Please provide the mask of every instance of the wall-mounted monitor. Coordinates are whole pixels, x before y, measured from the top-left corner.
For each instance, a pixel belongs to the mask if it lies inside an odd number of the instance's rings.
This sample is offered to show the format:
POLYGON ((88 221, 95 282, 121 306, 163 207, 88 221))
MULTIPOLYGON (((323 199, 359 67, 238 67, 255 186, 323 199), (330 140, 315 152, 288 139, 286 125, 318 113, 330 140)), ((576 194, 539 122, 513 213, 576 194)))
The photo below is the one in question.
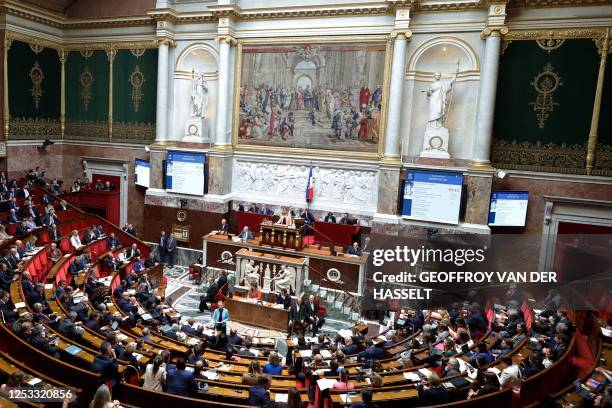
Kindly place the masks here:
POLYGON ((404 186, 402 213, 403 217, 408 219, 437 222, 451 224, 458 224, 461 201, 463 178, 462 173, 433 171, 408 170, 404 186))
POLYGON ((148 188, 150 181, 150 162, 146 160, 135 159, 135 184, 141 186, 148 188))
POLYGON ((528 203, 528 192, 524 191, 493 191, 491 197, 488 226, 517 226, 521 227, 525 226, 528 203))
POLYGON ((166 191, 182 194, 199 195, 204 195, 205 175, 205 153, 199 153, 179 151, 168 151, 168 156, 166 161, 165 182, 166 191))

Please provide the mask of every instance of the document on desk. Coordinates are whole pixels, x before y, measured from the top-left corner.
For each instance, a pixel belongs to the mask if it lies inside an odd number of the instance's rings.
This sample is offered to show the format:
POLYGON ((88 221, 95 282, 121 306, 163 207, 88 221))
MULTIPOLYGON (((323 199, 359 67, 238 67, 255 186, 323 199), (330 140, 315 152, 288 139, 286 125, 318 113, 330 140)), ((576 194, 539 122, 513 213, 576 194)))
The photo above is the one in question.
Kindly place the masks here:
POLYGON ((332 353, 329 350, 323 349, 321 351, 320 349, 320 354, 321 354, 323 358, 330 358, 332 357, 332 353))
POLYGON ((324 378, 317 380, 317 384, 320 390, 323 391, 327 389, 331 389, 337 381, 336 379, 327 378, 324 378))
POLYGON ((352 401, 349 395, 350 394, 339 394, 339 396, 342 402, 346 404, 351 403, 352 401))
POLYGON ((214 381, 218 379, 219 378, 219 374, 214 370, 208 370, 202 373, 208 380, 214 381))
POLYGON ((276 393, 274 398, 275 402, 283 403, 287 403, 288 401, 288 394, 280 394, 276 393))
POLYGON ((403 374, 404 378, 408 380, 413 382, 417 382, 421 381, 421 379, 418 374, 417 374, 414 372, 404 372, 403 374))

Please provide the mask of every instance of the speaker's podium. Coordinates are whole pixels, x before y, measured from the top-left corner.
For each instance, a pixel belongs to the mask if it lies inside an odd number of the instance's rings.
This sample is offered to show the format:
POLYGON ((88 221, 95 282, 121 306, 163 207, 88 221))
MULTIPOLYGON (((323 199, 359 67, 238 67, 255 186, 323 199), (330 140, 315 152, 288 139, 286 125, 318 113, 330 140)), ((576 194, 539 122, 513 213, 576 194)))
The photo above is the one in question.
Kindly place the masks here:
POLYGON ((292 226, 282 225, 267 223, 262 223, 260 226, 261 246, 284 248, 282 249, 289 250, 300 251, 302 248, 302 242, 299 228, 292 226))

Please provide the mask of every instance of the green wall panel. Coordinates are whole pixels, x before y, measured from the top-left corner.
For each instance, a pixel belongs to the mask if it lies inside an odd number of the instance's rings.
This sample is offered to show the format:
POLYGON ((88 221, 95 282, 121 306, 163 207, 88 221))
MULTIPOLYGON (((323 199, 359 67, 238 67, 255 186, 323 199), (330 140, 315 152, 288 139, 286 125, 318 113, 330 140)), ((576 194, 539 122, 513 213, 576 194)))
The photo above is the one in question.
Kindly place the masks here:
POLYGON ((60 112, 61 84, 61 65, 56 49, 45 48, 37 54, 33 51, 28 43, 13 41, 9 50, 8 57, 9 111, 12 118, 59 120, 60 112), (43 78, 40 84, 42 92, 39 96, 38 107, 32 94, 33 84, 30 74, 36 63, 42 72, 43 78))
POLYGON ((129 50, 118 50, 113 66, 113 121, 127 123, 154 123, 156 112, 157 68, 157 49, 147 49, 141 56, 137 57, 129 50), (140 87, 132 85, 138 85, 139 77, 143 80, 140 87))
POLYGON ((66 121, 87 122, 108 121, 109 81, 109 63, 105 50, 95 50, 89 58, 85 58, 79 51, 73 51, 69 53, 66 63, 66 121))
MULTIPOLYGON (((517 41, 510 43, 501 59, 495 116, 494 137, 500 140, 549 144, 581 144, 587 141, 589 131, 599 63, 599 55, 593 40, 567 40, 558 49, 548 52, 540 48, 535 41, 517 41), (552 94, 554 106, 541 128, 533 103, 537 101, 538 95, 532 83, 548 64, 552 65, 552 71, 558 75, 561 83, 552 94)), ((544 75, 539 82, 541 90, 547 85, 554 86, 556 79, 551 75, 544 75)))

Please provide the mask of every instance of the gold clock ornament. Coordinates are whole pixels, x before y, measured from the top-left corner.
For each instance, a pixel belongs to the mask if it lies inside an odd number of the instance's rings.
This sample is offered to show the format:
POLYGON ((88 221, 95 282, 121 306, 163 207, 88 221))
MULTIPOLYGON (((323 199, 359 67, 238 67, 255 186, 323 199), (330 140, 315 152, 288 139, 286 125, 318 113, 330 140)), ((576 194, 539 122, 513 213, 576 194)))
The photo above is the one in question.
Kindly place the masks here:
POLYGON ((187 216, 187 212, 184 210, 178 210, 177 213, 177 220, 181 222, 183 222, 186 220, 187 216))

